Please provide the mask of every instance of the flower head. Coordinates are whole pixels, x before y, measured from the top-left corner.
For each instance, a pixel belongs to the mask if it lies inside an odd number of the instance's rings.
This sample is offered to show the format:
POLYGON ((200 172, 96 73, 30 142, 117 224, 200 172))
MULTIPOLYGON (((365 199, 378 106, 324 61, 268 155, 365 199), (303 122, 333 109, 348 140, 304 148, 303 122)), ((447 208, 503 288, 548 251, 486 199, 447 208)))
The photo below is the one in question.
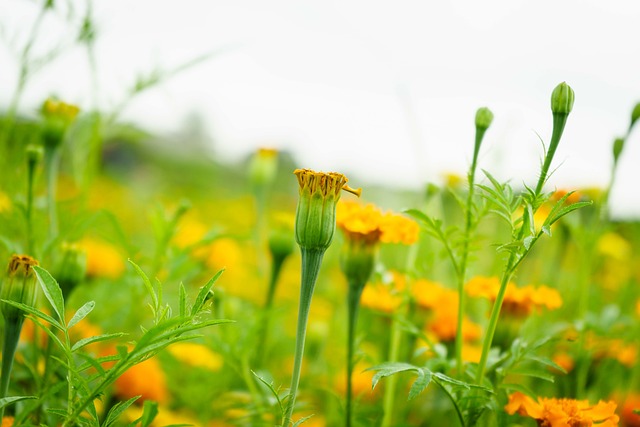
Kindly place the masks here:
POLYGON ((326 173, 313 171, 308 169, 298 169, 293 172, 299 180, 299 200, 296 212, 295 237, 297 242, 303 249, 323 251, 327 249, 332 241, 336 223, 336 206, 343 189, 359 196, 362 190, 355 190, 347 186, 348 179, 343 174, 332 172, 326 173))
POLYGON ((517 392, 509 396, 509 402, 505 407, 505 411, 510 414, 516 413, 535 419, 540 427, 579 427, 597 425, 601 427, 614 427, 618 425, 619 417, 615 413, 616 405, 613 401, 606 402, 600 401, 595 405, 591 405, 588 401, 584 400, 545 398, 534 399, 521 393, 517 392))
POLYGON ((49 98, 44 103, 41 110, 42 116, 44 117, 43 138, 45 146, 54 148, 59 146, 67 129, 75 119, 79 112, 79 108, 74 105, 68 104, 53 98, 49 98))
MULTIPOLYGON (((13 255, 10 260, 7 273, 0 289, 0 299, 10 301, 16 302, 32 306, 35 305, 36 291, 36 279, 33 267, 39 265, 37 260, 27 255, 13 255)), ((17 308, 4 303, 0 303, 0 307, 5 320, 22 320, 24 315, 23 311, 17 308)))

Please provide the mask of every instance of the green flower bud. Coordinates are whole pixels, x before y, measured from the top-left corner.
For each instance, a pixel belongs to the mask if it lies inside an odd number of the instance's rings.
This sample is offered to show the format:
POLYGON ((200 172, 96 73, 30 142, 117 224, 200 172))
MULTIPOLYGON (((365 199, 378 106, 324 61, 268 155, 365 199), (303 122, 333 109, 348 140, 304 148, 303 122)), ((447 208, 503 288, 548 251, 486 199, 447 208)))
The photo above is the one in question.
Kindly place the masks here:
POLYGON ((293 252, 294 242, 292 230, 282 227, 276 227, 270 234, 268 242, 269 249, 274 259, 279 258, 286 258, 293 252))
POLYGON ((42 132, 42 137, 45 147, 52 148, 56 148, 62 143, 65 132, 76 117, 80 109, 76 106, 62 102, 52 98, 48 98, 43 105, 41 111, 44 121, 42 132))
POLYGON ((332 241, 336 226, 336 206, 343 189, 360 196, 361 189, 354 190, 346 185, 348 179, 342 174, 332 172, 328 173, 318 172, 306 169, 298 169, 293 172, 298 177, 299 187, 299 199, 296 212, 295 231, 296 241, 301 248, 309 250, 320 251, 326 250, 332 241))
POLYGON ((378 250, 378 245, 369 243, 363 240, 357 240, 347 239, 342 251, 340 261, 341 268, 347 279, 350 284, 356 284, 359 286, 364 286, 373 272, 375 264, 375 260, 378 250))
POLYGON ((575 96, 574 92, 569 85, 566 84, 566 82, 561 82, 553 91, 551 97, 551 109, 554 114, 561 114, 568 115, 572 110, 574 102, 575 96))
MULTIPOLYGON (((30 306, 34 306, 36 297, 36 276, 32 267, 39 265, 36 260, 27 255, 13 255, 10 260, 7 273, 0 289, 0 299, 2 300, 18 302, 30 306)), ((0 301, 0 310, 1 310, 6 322, 23 320, 24 312, 17 308, 0 301)))
POLYGON ((492 122, 494 116, 492 112, 486 107, 482 107, 477 110, 475 118, 475 126, 480 130, 484 131, 488 129, 492 122))
POLYGON ((614 140, 613 147, 613 152, 614 162, 617 162, 624 147, 625 141, 625 139, 621 138, 617 138, 614 140))
POLYGON ((61 260, 57 267, 55 276, 62 290, 65 300, 74 288, 85 279, 87 268, 87 255, 85 251, 77 245, 63 242, 60 249, 61 255, 61 260))
POLYGON ((630 128, 634 125, 637 120, 640 119, 640 103, 636 104, 632 112, 631 117, 631 121, 630 128))
POLYGON ((264 148, 260 148, 255 154, 252 159, 249 168, 249 175, 251 183, 254 187, 262 187, 271 185, 276 177, 278 162, 278 151, 274 149, 264 148))
POLYGON ((26 147, 25 152, 28 165, 35 165, 39 163, 42 159, 44 155, 44 150, 42 146, 34 144, 30 144, 26 147))

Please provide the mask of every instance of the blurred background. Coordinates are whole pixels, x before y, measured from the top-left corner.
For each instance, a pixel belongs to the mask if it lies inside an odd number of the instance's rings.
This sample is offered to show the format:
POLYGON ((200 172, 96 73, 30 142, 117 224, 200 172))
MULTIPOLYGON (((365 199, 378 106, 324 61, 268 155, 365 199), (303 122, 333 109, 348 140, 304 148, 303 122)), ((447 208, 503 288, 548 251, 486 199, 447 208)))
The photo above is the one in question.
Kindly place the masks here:
MULTIPOLYGON (((148 131, 150 143, 203 153, 218 161, 238 162, 260 147, 272 147, 292 154, 296 166, 347 173, 356 187, 365 182, 421 190, 427 182, 441 182, 450 174, 465 176, 472 152, 474 110, 487 105, 496 115, 481 152, 480 166, 517 184, 534 179, 543 151, 541 142, 549 139, 551 131, 550 92, 558 82, 567 81, 576 92, 576 102, 556 157, 558 169, 550 179, 549 188, 602 187, 610 180, 612 139, 626 133, 632 108, 640 99, 640 60, 637 50, 640 3, 634 1, 556 0, 532 2, 509 0, 427 2, 415 0, 389 2, 354 0, 292 1, 237 0, 232 2, 193 0, 174 2, 109 0, 56 2, 55 13, 45 15, 28 54, 41 59, 42 67, 32 67, 22 95, 16 100, 14 94, 20 82, 20 56, 42 9, 39 1, 7 0, 0 3, 0 112, 15 103, 20 116, 36 116, 45 95, 55 95, 88 111, 97 109, 118 114, 118 119, 148 131), (77 25, 90 16, 90 26, 77 25)), ((640 211, 639 181, 640 135, 629 136, 611 197, 615 217, 637 216, 640 211)))

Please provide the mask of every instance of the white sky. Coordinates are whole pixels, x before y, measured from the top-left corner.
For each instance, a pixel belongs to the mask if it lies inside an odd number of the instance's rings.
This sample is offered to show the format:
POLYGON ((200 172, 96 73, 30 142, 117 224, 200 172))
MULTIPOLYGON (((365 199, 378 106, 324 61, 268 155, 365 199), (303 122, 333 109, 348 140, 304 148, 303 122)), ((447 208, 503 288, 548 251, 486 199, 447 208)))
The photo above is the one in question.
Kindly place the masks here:
MULTIPOLYGON (((551 187, 604 185, 608 180, 612 139, 625 133, 631 109, 640 98, 640 2, 632 0, 463 0, 434 2, 414 0, 379 1, 365 0, 244 0, 224 1, 202 0, 110 0, 93 2, 98 30, 97 56, 100 106, 107 109, 115 105, 139 73, 148 73, 158 66, 169 69, 206 52, 226 47, 225 53, 180 75, 158 89, 137 97, 122 117, 158 132, 177 130, 187 115, 197 111, 205 118, 219 154, 234 159, 264 145, 293 151, 301 167, 346 172, 356 186, 358 176, 377 182, 418 187, 428 180, 439 180, 444 172, 466 173, 472 150, 474 110, 487 105, 496 115, 481 152, 480 166, 515 182, 534 180, 541 154, 539 135, 547 142, 551 134, 550 92, 558 82, 567 81, 576 91, 576 101, 554 163, 561 166, 549 182, 551 187)), ((64 54, 31 81, 21 104, 23 111, 33 111, 51 93, 87 108, 91 106, 89 71, 84 51, 76 48, 64 54)), ((7 41, 25 36, 38 10, 34 1, 7 0, 0 3, 0 19, 4 35, 0 49, 0 104, 5 107, 15 84, 16 64, 6 49, 7 41)), ((640 158, 640 129, 627 142, 612 200, 618 214, 640 213, 640 170, 633 161, 640 158)), ((70 31, 53 18, 45 26, 47 36, 36 48, 43 49, 70 31)))

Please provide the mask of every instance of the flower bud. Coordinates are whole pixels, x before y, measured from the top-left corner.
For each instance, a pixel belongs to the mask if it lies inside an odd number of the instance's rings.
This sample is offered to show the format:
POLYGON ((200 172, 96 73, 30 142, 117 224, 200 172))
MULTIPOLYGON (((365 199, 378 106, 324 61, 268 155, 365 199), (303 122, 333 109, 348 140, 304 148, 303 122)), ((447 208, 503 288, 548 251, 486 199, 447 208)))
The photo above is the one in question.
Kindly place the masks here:
POLYGON ((493 118, 493 113, 486 107, 482 107, 477 110, 475 118, 475 125, 477 129, 485 131, 488 129, 492 122, 493 118))
POLYGON ((289 256, 293 252, 294 242, 292 230, 282 227, 276 227, 270 234, 268 242, 269 249, 274 259, 283 259, 289 256))
POLYGON ((34 165, 38 164, 42 160, 44 153, 43 147, 39 145, 34 144, 30 144, 26 147, 25 152, 28 165, 34 165))
POLYGON ((274 180, 276 176, 278 163, 278 150, 267 148, 260 148, 255 154, 252 159, 249 168, 249 175, 251 183, 254 187, 260 187, 269 186, 274 180))
MULTIPOLYGON (((7 273, 0 289, 0 300, 12 301, 31 306, 35 306, 36 292, 36 276, 32 267, 38 265, 38 261, 27 255, 13 255, 10 260, 7 273)), ((0 301, 0 308, 4 317, 6 322, 20 320, 24 317, 24 311, 0 301)))
POLYGON ((352 240, 347 239, 343 248, 340 259, 341 268, 343 272, 350 284, 356 284, 359 286, 364 286, 373 272, 375 264, 375 260, 378 250, 378 244, 370 244, 365 241, 352 240))
POLYGON ((76 117, 80 109, 76 106, 62 102, 52 98, 48 98, 44 103, 41 110, 41 113, 44 119, 44 123, 42 132, 42 136, 45 147, 52 148, 56 148, 62 143, 65 132, 76 117))
POLYGON ((631 117, 631 122, 630 127, 632 127, 639 118, 640 120, 640 103, 636 104, 632 112, 631 117))
POLYGON ((553 91, 551 97, 551 109, 554 114, 561 114, 568 115, 572 110, 574 102, 575 96, 574 92, 571 88, 566 82, 561 82, 553 91))
POLYGON ((298 169, 293 172, 298 177, 299 187, 299 199, 296 212, 295 231, 296 241, 302 249, 323 251, 328 248, 332 241, 336 225, 336 206, 343 189, 359 195, 361 190, 354 190, 345 185, 348 180, 343 174, 332 172, 326 173, 303 169, 298 169))
POLYGON ((625 141, 625 139, 621 138, 617 138, 614 140, 613 147, 613 152, 614 162, 617 162, 621 154, 624 147, 625 141))
POLYGON ((85 279, 87 268, 87 253, 79 245, 63 242, 60 249, 61 255, 61 260, 57 267, 55 276, 61 289, 66 299, 74 288, 85 279))

